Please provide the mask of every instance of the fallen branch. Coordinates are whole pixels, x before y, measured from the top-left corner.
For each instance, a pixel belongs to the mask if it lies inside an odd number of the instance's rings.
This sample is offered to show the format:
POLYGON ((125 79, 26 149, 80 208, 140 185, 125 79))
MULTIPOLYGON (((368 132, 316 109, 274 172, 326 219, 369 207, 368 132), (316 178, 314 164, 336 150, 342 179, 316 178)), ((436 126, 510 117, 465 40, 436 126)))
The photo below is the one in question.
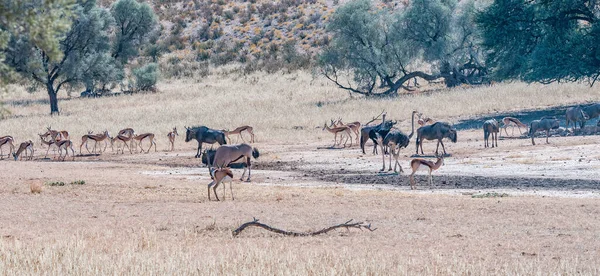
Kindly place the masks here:
POLYGON ((235 230, 233 232, 233 236, 236 236, 248 227, 253 226, 262 228, 272 232, 290 236, 313 236, 323 234, 335 229, 340 228, 347 228, 345 229, 356 228, 361 230, 366 229, 372 232, 378 228, 371 228, 371 224, 367 224, 363 222, 352 222, 353 218, 344 223, 336 225, 313 232, 295 232, 278 229, 262 223, 260 223, 258 219, 254 218, 253 217, 253 221, 247 222, 241 225, 235 230))

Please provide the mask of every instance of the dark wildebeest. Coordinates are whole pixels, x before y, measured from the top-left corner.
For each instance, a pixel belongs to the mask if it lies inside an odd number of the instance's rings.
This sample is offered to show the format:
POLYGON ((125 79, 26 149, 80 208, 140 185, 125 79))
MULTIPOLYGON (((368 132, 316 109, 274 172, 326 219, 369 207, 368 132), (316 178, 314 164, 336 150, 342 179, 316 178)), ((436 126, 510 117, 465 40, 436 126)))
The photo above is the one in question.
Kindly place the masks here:
POLYGON ((443 138, 449 138, 453 143, 457 143, 457 131, 449 123, 445 122, 437 122, 433 124, 420 127, 417 131, 416 148, 416 153, 417 155, 420 147, 421 151, 421 154, 423 154, 422 144, 424 140, 438 140, 436 150, 436 154, 438 154, 439 146, 441 144, 443 148, 444 154, 447 154, 444 145, 442 141, 443 138))
POLYGON ((186 137, 185 142, 189 142, 190 140, 195 139, 198 141, 198 146, 197 153, 194 157, 198 158, 200 157, 202 148, 202 143, 214 144, 218 142, 221 146, 227 144, 226 140, 225 135, 222 131, 211 129, 205 126, 200 126, 196 127, 192 127, 190 128, 186 127, 186 137))
POLYGON ((534 144, 535 146, 534 136, 535 138, 535 133, 538 131, 546 131, 546 143, 550 143, 548 141, 549 133, 550 129, 555 129, 559 128, 559 120, 558 120, 554 117, 543 117, 539 120, 535 120, 530 123, 530 127, 529 134, 531 138, 533 146, 534 144))
POLYGON ((575 106, 577 107, 571 107, 566 110, 566 125, 567 129, 570 124, 570 122, 573 122, 574 126, 574 130, 575 130, 577 126, 577 122, 581 123, 580 124, 580 129, 584 128, 585 123, 589 118, 589 117, 586 113, 580 106, 575 106))
POLYGON ((495 146, 498 147, 497 141, 498 137, 499 128, 499 124, 495 119, 492 119, 485 121, 483 125, 484 137, 484 146, 485 148, 489 147, 489 139, 490 133, 492 136, 492 143, 491 147, 494 148, 494 140, 495 142, 495 146))
POLYGON ((583 108, 583 111, 588 115, 589 119, 593 119, 599 117, 600 115, 600 104, 594 104, 583 108))

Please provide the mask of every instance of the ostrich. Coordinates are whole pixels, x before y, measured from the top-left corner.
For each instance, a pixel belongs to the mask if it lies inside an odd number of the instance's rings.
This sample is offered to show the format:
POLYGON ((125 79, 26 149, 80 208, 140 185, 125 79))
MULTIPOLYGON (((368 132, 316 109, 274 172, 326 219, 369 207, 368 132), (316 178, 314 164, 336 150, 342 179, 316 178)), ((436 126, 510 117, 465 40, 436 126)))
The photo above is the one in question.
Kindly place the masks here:
MULTIPOLYGON (((408 136, 401 131, 395 128, 389 131, 389 132, 381 142, 381 136, 378 136, 379 140, 379 144, 381 147, 383 153, 383 147, 384 145, 388 146, 390 150, 389 157, 389 171, 392 171, 391 162, 392 154, 395 160, 394 172, 397 172, 397 167, 400 167, 400 172, 404 172, 403 171, 402 167, 398 161, 399 153, 401 148, 406 148, 414 134, 414 130, 415 116, 417 114, 417 110, 412 112, 411 128, 411 132, 408 136), (397 152, 395 151, 397 147, 397 152)), ((382 153, 382 157, 383 165, 381 171, 385 171, 385 157, 382 153)))
POLYGON ((423 154, 422 144, 424 140, 438 140, 436 150, 436 154, 438 154, 439 146, 441 144, 445 155, 446 153, 444 145, 442 141, 443 138, 449 138, 452 142, 456 143, 457 139, 457 131, 449 123, 445 122, 435 122, 437 123, 420 127, 417 131, 416 148, 416 155, 421 147, 421 154, 423 154))

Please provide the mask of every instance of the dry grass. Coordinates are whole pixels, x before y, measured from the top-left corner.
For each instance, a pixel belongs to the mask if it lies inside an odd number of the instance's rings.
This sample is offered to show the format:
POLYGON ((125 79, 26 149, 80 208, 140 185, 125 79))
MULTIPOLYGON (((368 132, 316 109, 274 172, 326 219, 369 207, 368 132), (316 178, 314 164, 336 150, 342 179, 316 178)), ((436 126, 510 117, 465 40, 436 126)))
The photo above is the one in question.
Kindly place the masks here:
POLYGON ((219 75, 212 75, 198 82, 189 81, 167 82, 160 83, 160 93, 95 99, 64 98, 65 93, 59 103, 63 116, 48 117, 49 109, 44 92, 29 94, 19 87, 13 89, 4 100, 13 115, 6 120, 0 121, 1 135, 11 134, 19 141, 27 139, 40 140, 35 134, 44 131, 46 126, 71 131, 75 141, 89 130, 97 132, 107 129, 113 134, 121 128, 132 127, 139 132, 154 132, 166 148, 166 135, 173 126, 205 125, 215 128, 232 128, 246 124, 254 126, 259 142, 282 142, 299 141, 297 137, 302 136, 309 140, 330 139, 330 134, 321 131, 320 127, 331 118, 343 117, 347 121, 367 121, 382 110, 387 110, 390 118, 404 120, 400 128, 409 129, 409 114, 414 108, 435 119, 456 121, 460 118, 503 111, 530 109, 600 100, 600 90, 583 85, 546 85, 515 83, 476 88, 456 89, 402 96, 394 99, 353 99, 345 92, 334 87, 328 82, 305 73, 271 76, 259 73, 251 76, 238 78, 219 75), (303 129, 292 129, 295 125, 303 129))

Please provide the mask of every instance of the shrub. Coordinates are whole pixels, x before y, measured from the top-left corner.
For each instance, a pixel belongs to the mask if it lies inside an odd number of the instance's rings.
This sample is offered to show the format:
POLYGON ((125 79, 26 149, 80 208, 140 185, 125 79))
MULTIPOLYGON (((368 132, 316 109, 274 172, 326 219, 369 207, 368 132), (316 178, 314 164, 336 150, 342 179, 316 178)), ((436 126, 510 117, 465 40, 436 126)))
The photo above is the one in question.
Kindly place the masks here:
POLYGON ((137 90, 142 91, 146 91, 154 89, 158 79, 159 69, 157 63, 150 63, 148 64, 136 69, 134 69, 132 73, 135 79, 135 86, 137 90))

